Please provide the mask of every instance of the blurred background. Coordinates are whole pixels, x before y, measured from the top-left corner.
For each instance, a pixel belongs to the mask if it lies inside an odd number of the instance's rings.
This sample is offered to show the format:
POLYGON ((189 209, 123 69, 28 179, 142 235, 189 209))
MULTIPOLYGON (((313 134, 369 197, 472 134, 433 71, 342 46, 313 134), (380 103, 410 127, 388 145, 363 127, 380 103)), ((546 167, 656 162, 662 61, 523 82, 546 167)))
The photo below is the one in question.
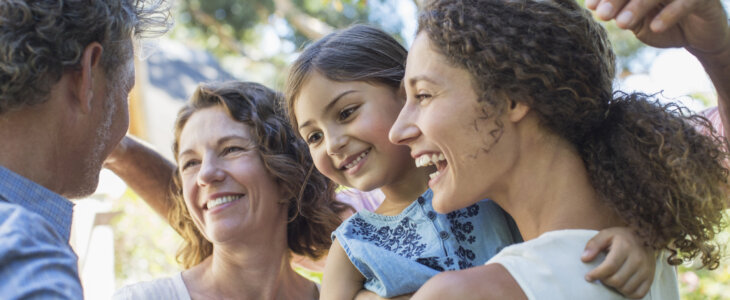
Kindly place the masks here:
MULTIPOLYGON (((417 11, 424 0, 177 0, 173 14, 177 24, 165 38, 143 41, 137 48, 137 83, 130 96, 130 133, 147 141, 156 149, 171 159, 172 128, 177 111, 191 94, 198 82, 228 80, 256 81, 278 90, 282 89, 288 66, 297 56, 302 47, 332 31, 356 23, 369 23, 380 27, 391 34, 408 48, 414 37, 417 11)), ((104 169, 99 188, 93 196, 78 202, 75 210, 72 243, 80 258, 80 271, 87 299, 106 299, 123 285, 170 275, 181 270, 174 257, 182 239, 115 175, 104 169)), ((656 50, 645 47, 628 32, 619 30, 611 23, 606 23, 618 60, 616 88, 626 91, 643 91, 649 93, 661 93, 666 101, 679 101, 696 112, 716 104, 716 94, 701 66, 690 54, 681 49, 656 50)), ((681 292, 684 299, 730 299, 730 260, 726 259, 716 271, 698 270, 691 264, 680 267, 681 292)), ((730 231, 725 231, 719 238, 725 246, 730 244, 730 231)), ((727 11, 730 0, 722 0, 727 11)))

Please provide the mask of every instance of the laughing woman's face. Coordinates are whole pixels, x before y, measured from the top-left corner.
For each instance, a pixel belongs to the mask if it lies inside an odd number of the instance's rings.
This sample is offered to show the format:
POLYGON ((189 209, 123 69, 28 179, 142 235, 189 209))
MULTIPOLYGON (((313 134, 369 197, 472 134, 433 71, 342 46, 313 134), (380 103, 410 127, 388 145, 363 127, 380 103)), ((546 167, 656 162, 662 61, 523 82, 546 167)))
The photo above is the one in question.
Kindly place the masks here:
POLYGON ((470 205, 482 199, 496 197, 506 193, 506 184, 510 179, 518 155, 515 149, 518 141, 513 124, 507 120, 506 114, 496 114, 492 112, 485 112, 485 107, 477 102, 478 98, 472 83, 474 79, 466 69, 453 66, 443 55, 433 49, 432 43, 426 34, 422 32, 415 39, 408 56, 404 81, 407 97, 406 103, 390 133, 391 142, 410 146, 412 155, 416 160, 418 166, 436 165, 438 171, 431 174, 429 185, 434 192, 433 205, 438 212, 445 213, 470 205))

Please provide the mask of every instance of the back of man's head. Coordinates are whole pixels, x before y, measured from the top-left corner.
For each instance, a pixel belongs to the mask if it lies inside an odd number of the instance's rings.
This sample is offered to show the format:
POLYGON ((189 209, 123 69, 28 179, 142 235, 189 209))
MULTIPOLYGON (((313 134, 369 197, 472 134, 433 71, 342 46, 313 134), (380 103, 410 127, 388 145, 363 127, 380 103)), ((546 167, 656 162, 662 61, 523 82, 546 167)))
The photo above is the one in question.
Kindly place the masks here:
POLYGON ((61 77, 66 70, 78 68, 84 48, 92 42, 98 42, 104 49, 101 59, 101 65, 111 77, 120 65, 128 60, 133 52, 128 41, 133 37, 138 38, 150 33, 164 33, 169 27, 169 11, 166 0, 3 0, 0 3, 0 115, 8 111, 38 104, 46 101, 50 89, 61 77))

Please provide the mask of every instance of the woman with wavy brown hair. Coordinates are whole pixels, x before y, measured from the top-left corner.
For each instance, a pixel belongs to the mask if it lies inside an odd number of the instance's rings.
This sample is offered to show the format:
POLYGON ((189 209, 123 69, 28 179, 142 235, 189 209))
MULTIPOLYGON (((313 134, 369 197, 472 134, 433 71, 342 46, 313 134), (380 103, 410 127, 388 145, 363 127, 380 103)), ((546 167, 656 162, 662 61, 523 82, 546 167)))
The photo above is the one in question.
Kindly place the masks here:
POLYGON ((177 164, 173 178, 172 203, 168 213, 170 223, 185 241, 177 256, 186 270, 174 276, 128 286, 117 292, 114 298, 131 299, 151 298, 164 299, 216 298, 229 299, 317 299, 317 286, 295 272, 290 265, 291 254, 317 259, 325 254, 331 243, 329 235, 341 222, 340 215, 349 207, 334 200, 334 185, 312 167, 312 161, 305 144, 295 136, 284 115, 275 106, 281 95, 259 84, 239 82, 201 84, 187 105, 179 112, 175 127, 175 139, 173 150, 177 164))
MULTIPOLYGON (((493 199, 514 218, 526 242, 507 247, 483 266, 461 271, 441 273, 426 283, 413 298, 458 299, 565 299, 570 298, 611 299, 623 297, 603 285, 580 279, 593 266, 576 262, 586 242, 602 229, 614 226, 630 226, 651 247, 657 250, 656 278, 648 288, 647 299, 678 299, 675 265, 698 257, 708 268, 718 267, 720 255, 714 237, 723 225, 722 214, 728 194, 725 141, 717 137, 701 135, 696 127, 710 127, 709 121, 674 104, 662 104, 647 94, 613 92, 614 58, 605 30, 573 0, 434 0, 420 14, 418 34, 409 53, 404 81, 408 99, 390 133, 391 142, 409 145, 418 166, 436 166, 429 183, 434 193, 433 207, 443 213, 469 205, 483 198, 493 199)), ((721 107, 728 99, 730 72, 730 29, 720 1, 677 0, 662 5, 650 0, 615 1, 603 0, 598 12, 603 18, 617 17, 620 26, 633 29, 641 40, 652 46, 684 46, 702 62, 718 90, 721 107)))

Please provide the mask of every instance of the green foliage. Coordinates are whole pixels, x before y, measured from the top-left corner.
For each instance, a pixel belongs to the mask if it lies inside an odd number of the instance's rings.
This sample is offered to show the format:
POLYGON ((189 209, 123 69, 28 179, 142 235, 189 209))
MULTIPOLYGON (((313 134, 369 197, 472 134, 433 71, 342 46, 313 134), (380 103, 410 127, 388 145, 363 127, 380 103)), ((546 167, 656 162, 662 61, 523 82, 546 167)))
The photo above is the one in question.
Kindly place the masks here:
POLYGON ((129 189, 114 205, 114 210, 122 212, 111 221, 111 225, 115 232, 114 237, 114 248, 116 287, 119 288, 125 285, 171 275, 182 270, 175 260, 175 253, 182 240, 164 220, 153 212, 147 204, 129 189))
MULTIPOLYGON (((730 259, 727 255, 727 249, 720 249, 726 255, 725 259, 716 270, 699 269, 697 264, 680 266, 678 275, 680 284, 680 290, 681 298, 686 300, 715 299, 730 299, 730 259)), ((726 228, 723 232, 716 237, 719 244, 725 246, 730 245, 730 228, 726 228)), ((728 214, 726 210, 726 221, 728 214)))

